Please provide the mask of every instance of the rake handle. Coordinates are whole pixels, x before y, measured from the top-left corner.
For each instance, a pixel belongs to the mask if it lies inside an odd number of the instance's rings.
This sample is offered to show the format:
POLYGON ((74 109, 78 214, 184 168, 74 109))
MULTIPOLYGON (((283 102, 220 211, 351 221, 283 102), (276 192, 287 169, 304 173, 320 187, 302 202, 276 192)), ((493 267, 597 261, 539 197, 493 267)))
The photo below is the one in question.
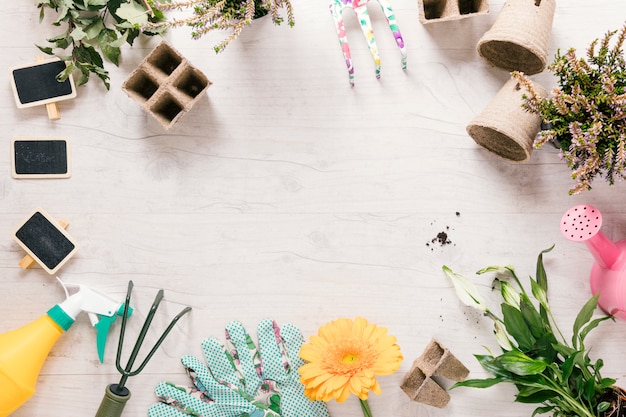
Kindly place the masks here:
POLYGON ((110 384, 105 389, 105 394, 99 407, 95 417, 120 417, 127 402, 130 398, 131 394, 127 388, 123 388, 121 394, 114 393, 118 385, 115 384, 110 384))

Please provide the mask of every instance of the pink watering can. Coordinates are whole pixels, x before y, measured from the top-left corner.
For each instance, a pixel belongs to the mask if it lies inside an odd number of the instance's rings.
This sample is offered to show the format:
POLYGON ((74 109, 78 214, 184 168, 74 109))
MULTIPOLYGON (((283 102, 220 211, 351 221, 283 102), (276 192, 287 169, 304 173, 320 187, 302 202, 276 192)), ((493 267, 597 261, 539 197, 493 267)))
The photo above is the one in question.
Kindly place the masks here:
POLYGON ((602 224, 602 217, 600 211, 591 205, 578 205, 568 210, 562 217, 560 228, 563 235, 571 241, 584 242, 596 261, 592 268, 590 279, 591 290, 594 295, 600 293, 598 304, 604 312, 626 320, 626 257, 624 253, 626 249, 626 240, 615 242, 611 241, 600 229, 602 224))

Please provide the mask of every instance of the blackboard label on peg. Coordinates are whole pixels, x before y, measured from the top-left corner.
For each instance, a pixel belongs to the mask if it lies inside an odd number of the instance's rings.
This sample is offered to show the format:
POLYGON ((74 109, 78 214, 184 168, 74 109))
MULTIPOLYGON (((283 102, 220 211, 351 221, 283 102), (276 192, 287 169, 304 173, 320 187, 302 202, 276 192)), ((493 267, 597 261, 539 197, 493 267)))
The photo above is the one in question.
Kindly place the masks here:
POLYGON ((17 107, 22 108, 48 104, 76 97, 76 91, 72 76, 68 77, 65 81, 59 82, 56 78, 58 74, 66 69, 66 64, 57 58, 42 61, 10 68, 11 83, 14 94, 17 107))
POLYGON ((65 137, 17 137, 12 139, 11 144, 12 166, 12 174, 13 178, 36 179, 59 178, 67 178, 71 176, 70 163, 70 154, 69 139, 65 137))
POLYGON ((46 212, 41 209, 36 209, 18 228, 14 233, 14 237, 19 245, 46 271, 50 274, 55 274, 74 254, 77 250, 78 246, 68 233, 53 219, 46 212))

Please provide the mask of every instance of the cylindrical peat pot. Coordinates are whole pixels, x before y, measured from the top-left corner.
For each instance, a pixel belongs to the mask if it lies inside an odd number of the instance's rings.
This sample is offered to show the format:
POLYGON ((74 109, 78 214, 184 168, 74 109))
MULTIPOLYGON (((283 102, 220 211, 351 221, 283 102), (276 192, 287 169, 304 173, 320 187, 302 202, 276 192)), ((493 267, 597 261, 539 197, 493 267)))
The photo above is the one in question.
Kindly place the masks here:
POLYGON ((528 75, 536 74, 542 72, 547 64, 547 55, 552 25, 557 0, 507 0, 492 26, 481 38, 478 43, 477 48, 479 55, 492 65, 510 71, 520 71, 528 75))
MULTIPOLYGON (((523 108, 523 96, 526 92, 516 79, 510 78, 483 111, 474 118, 466 128, 468 134, 480 145, 495 154, 510 161, 519 162, 527 162, 532 152, 534 140, 541 128, 541 117, 537 114, 531 113, 523 108)), ((544 88, 533 82, 533 87, 538 94, 545 98, 546 92, 544 88)))

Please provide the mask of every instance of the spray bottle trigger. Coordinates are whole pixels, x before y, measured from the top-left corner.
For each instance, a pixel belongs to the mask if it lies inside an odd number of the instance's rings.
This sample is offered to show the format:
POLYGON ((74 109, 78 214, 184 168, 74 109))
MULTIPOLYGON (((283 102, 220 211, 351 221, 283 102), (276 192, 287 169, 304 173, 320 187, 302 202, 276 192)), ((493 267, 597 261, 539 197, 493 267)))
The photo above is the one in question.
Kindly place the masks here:
MULTIPOLYGON (((104 354, 108 333, 112 324, 115 320, 117 315, 123 316, 125 303, 121 303, 121 304, 116 313, 109 316, 102 315, 98 315, 98 321, 93 325, 96 330, 96 340, 98 355, 101 364, 104 360, 104 354)), ((131 315, 133 310, 132 307, 128 306, 128 316, 131 315)))

